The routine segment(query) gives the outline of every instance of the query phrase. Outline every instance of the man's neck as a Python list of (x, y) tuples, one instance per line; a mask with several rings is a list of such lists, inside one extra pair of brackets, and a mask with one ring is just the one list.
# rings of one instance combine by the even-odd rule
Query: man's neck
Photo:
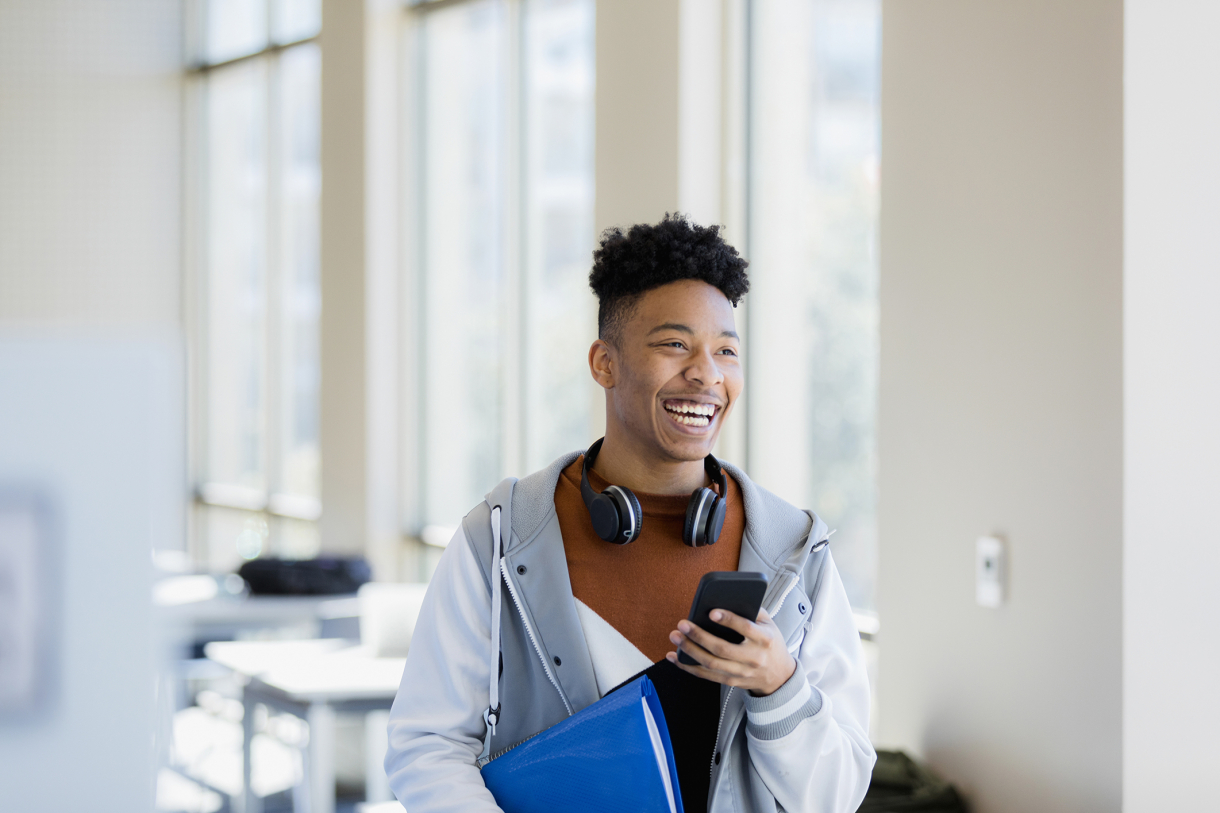
[(593, 470), (610, 483), (642, 493), (664, 495), (690, 494), (696, 489), (709, 483), (702, 459), (694, 461), (677, 461), (658, 454), (655, 449), (634, 444), (608, 427), (606, 437), (594, 463)]

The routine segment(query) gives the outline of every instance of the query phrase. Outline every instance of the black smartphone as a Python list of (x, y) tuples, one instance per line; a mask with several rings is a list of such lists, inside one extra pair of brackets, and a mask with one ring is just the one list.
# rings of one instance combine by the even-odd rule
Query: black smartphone
[[(690, 622), (731, 643), (739, 643), (744, 640), (741, 634), (729, 628), (711, 621), (708, 614), (714, 609), (726, 610), (752, 621), (756, 620), (768, 582), (766, 574), (760, 572), (712, 571), (702, 577), (695, 595), (689, 617)], [(695, 666), (698, 662), (679, 649), (678, 655), (679, 663)]]

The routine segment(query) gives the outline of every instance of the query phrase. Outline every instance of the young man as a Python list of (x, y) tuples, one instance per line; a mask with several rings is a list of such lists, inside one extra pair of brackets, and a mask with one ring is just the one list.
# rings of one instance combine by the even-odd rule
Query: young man
[[(743, 377), (733, 309), (747, 290), (746, 262), (711, 228), (669, 215), (661, 223), (605, 233), (589, 281), (599, 300), (599, 336), (588, 353), (592, 376), (606, 390), (606, 437), (583, 454), (572, 453), (527, 478), (502, 482), (465, 519), (441, 559), (420, 614), (391, 718), (386, 768), (394, 791), (409, 812), (498, 810), (479, 773), (483, 759), (563, 720), (645, 669), (655, 679), (669, 723), (686, 811), (855, 811), (866, 792), (875, 755), (868, 739), (869, 692), (859, 640), (840, 578), (828, 551), (826, 524), (753, 484), (740, 470), (709, 457), (719, 431), (742, 391)], [(762, 571), (770, 578), (762, 609), (754, 620), (723, 612), (717, 620), (745, 636), (738, 645), (713, 637), (685, 620), (701, 576), (712, 570)], [(499, 654), (492, 656), (493, 589), (500, 592)], [(693, 667), (677, 662), (679, 648), (698, 661)]]

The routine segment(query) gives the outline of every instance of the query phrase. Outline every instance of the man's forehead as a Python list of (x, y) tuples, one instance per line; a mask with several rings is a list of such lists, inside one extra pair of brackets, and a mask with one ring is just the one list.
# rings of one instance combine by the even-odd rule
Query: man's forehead
[(734, 308), (722, 291), (709, 284), (698, 280), (682, 280), (645, 292), (636, 303), (633, 316), (634, 327), (650, 335), (666, 330), (693, 335), (697, 333), (736, 338)]

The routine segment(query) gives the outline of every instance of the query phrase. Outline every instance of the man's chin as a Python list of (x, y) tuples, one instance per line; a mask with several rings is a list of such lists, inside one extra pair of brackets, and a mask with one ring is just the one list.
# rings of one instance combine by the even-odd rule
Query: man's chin
[(718, 431), (714, 431), (705, 436), (683, 436), (662, 438), (660, 445), (668, 457), (677, 461), (688, 462), (701, 461), (712, 452), (718, 435)]

